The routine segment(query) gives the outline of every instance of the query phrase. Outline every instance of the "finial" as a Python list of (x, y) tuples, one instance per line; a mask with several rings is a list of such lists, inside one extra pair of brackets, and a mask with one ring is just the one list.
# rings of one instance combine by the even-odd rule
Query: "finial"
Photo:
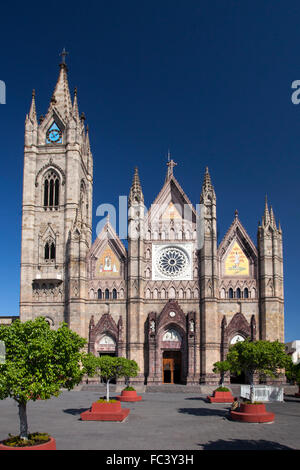
[(238, 211), (236, 208), (235, 213), (235, 218), (238, 218)]
[(168, 155), (167, 153), (168, 161), (169, 162), (170, 162), (171, 156), (169, 148), (168, 150)]
[(170, 159), (170, 152), (168, 152), (168, 162), (167, 164), (168, 168), (167, 175), (167, 179), (168, 179), (173, 176), (173, 171), (175, 166), (177, 166), (177, 163), (172, 159)]
[(74, 92), (74, 96), (77, 96), (77, 87), (75, 87)]
[(66, 51), (64, 47), (62, 51), (59, 55), (62, 56), (62, 60), (61, 64), (66, 65), (65, 59), (67, 54), (68, 56), (69, 52)]
[(35, 95), (35, 89), (33, 89), (32, 92), (32, 96), (34, 99)]

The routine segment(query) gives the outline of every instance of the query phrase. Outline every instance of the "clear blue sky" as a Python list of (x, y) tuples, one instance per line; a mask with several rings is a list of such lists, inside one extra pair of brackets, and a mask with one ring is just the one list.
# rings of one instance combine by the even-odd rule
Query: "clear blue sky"
[(257, 227), (263, 213), (265, 193), (274, 209), (276, 220), (280, 219), (283, 230), (285, 266), (285, 341), (300, 339), (299, 311), (299, 203), (300, 107), (291, 103), (292, 81), (300, 79), (300, 1), (244, 0), (240, 2), (229, 0), (149, 0), (107, 1), (99, 0), (86, 2), (16, 3), (6, 2), (1, 5), (1, 58), (0, 79), (6, 82), (8, 103), (0, 105), (2, 166), (0, 192), (2, 258), (0, 266), (1, 314), (18, 314), (24, 124), (31, 100), (31, 90), (35, 88), (38, 115), (45, 114), (58, 76), (59, 53), (65, 46), (68, 52), (69, 82), (72, 93), (77, 86), (80, 110), (85, 112), (90, 129), (91, 144), (94, 158), (94, 180), (93, 239), (97, 222), (96, 207), (103, 202), (117, 204), (119, 195), (128, 195), (135, 165), (138, 166), (147, 206), (153, 201), (164, 181), (168, 147), (176, 163), (175, 175), (194, 204), (198, 204), (205, 167), (209, 167), (216, 193), (220, 241), (233, 220), (235, 210), (256, 245)]

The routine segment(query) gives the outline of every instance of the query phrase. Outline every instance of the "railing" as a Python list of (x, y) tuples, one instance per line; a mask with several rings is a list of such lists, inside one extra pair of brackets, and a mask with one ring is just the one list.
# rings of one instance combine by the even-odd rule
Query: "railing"
[[(254, 394), (253, 401), (271, 402), (275, 402), (279, 401), (280, 402), (284, 401), (284, 391), (283, 387), (279, 387), (264, 385), (254, 385)], [(241, 389), (240, 394), (242, 398), (250, 399), (250, 385), (241, 385)]]

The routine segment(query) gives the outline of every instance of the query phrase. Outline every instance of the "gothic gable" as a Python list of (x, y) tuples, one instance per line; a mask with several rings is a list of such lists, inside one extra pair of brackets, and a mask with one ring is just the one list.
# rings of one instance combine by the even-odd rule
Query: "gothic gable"
[(257, 278), (257, 273), (256, 269), (257, 265), (257, 250), (255, 246), (241, 223), (236, 213), (235, 219), (222, 241), (218, 248), (218, 253), (220, 265), (220, 278), (225, 277), (235, 279), (248, 277), (249, 278)]
[(127, 256), (127, 253), (125, 248), (121, 241), (113, 229), (108, 221), (89, 251), (87, 258), (88, 270), (88, 275), (90, 279), (107, 279), (124, 278), (125, 270), (125, 264)]

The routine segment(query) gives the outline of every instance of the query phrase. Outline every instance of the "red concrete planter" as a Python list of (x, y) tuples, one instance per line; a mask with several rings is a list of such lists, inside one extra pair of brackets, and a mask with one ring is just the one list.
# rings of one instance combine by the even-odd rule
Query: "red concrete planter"
[(85, 412), (81, 413), (81, 419), (84, 420), (107, 421), (118, 421), (120, 422), (125, 420), (129, 413), (131, 409), (122, 409), (120, 401), (114, 403), (102, 403), (94, 402), (91, 408)]
[(223, 391), (214, 391), (213, 394), (213, 396), (208, 396), (207, 399), (212, 403), (232, 403), (234, 400), (234, 398), (231, 392), (229, 391), (221, 392)]
[(274, 413), (267, 412), (264, 404), (251, 404), (241, 403), (239, 410), (235, 411), (231, 411), (231, 416), (234, 420), (242, 422), (257, 423), (269, 423), (273, 422), (275, 417)]
[(121, 393), (121, 395), (116, 397), (117, 400), (127, 402), (132, 402), (141, 401), (142, 399), (142, 397), (138, 395), (136, 391), (129, 391), (123, 390)]
[(21, 447), (14, 447), (8, 446), (3, 444), (3, 442), (0, 443), (0, 450), (56, 450), (56, 442), (54, 438), (50, 436), (50, 440), (42, 444), (37, 445), (33, 446)]

